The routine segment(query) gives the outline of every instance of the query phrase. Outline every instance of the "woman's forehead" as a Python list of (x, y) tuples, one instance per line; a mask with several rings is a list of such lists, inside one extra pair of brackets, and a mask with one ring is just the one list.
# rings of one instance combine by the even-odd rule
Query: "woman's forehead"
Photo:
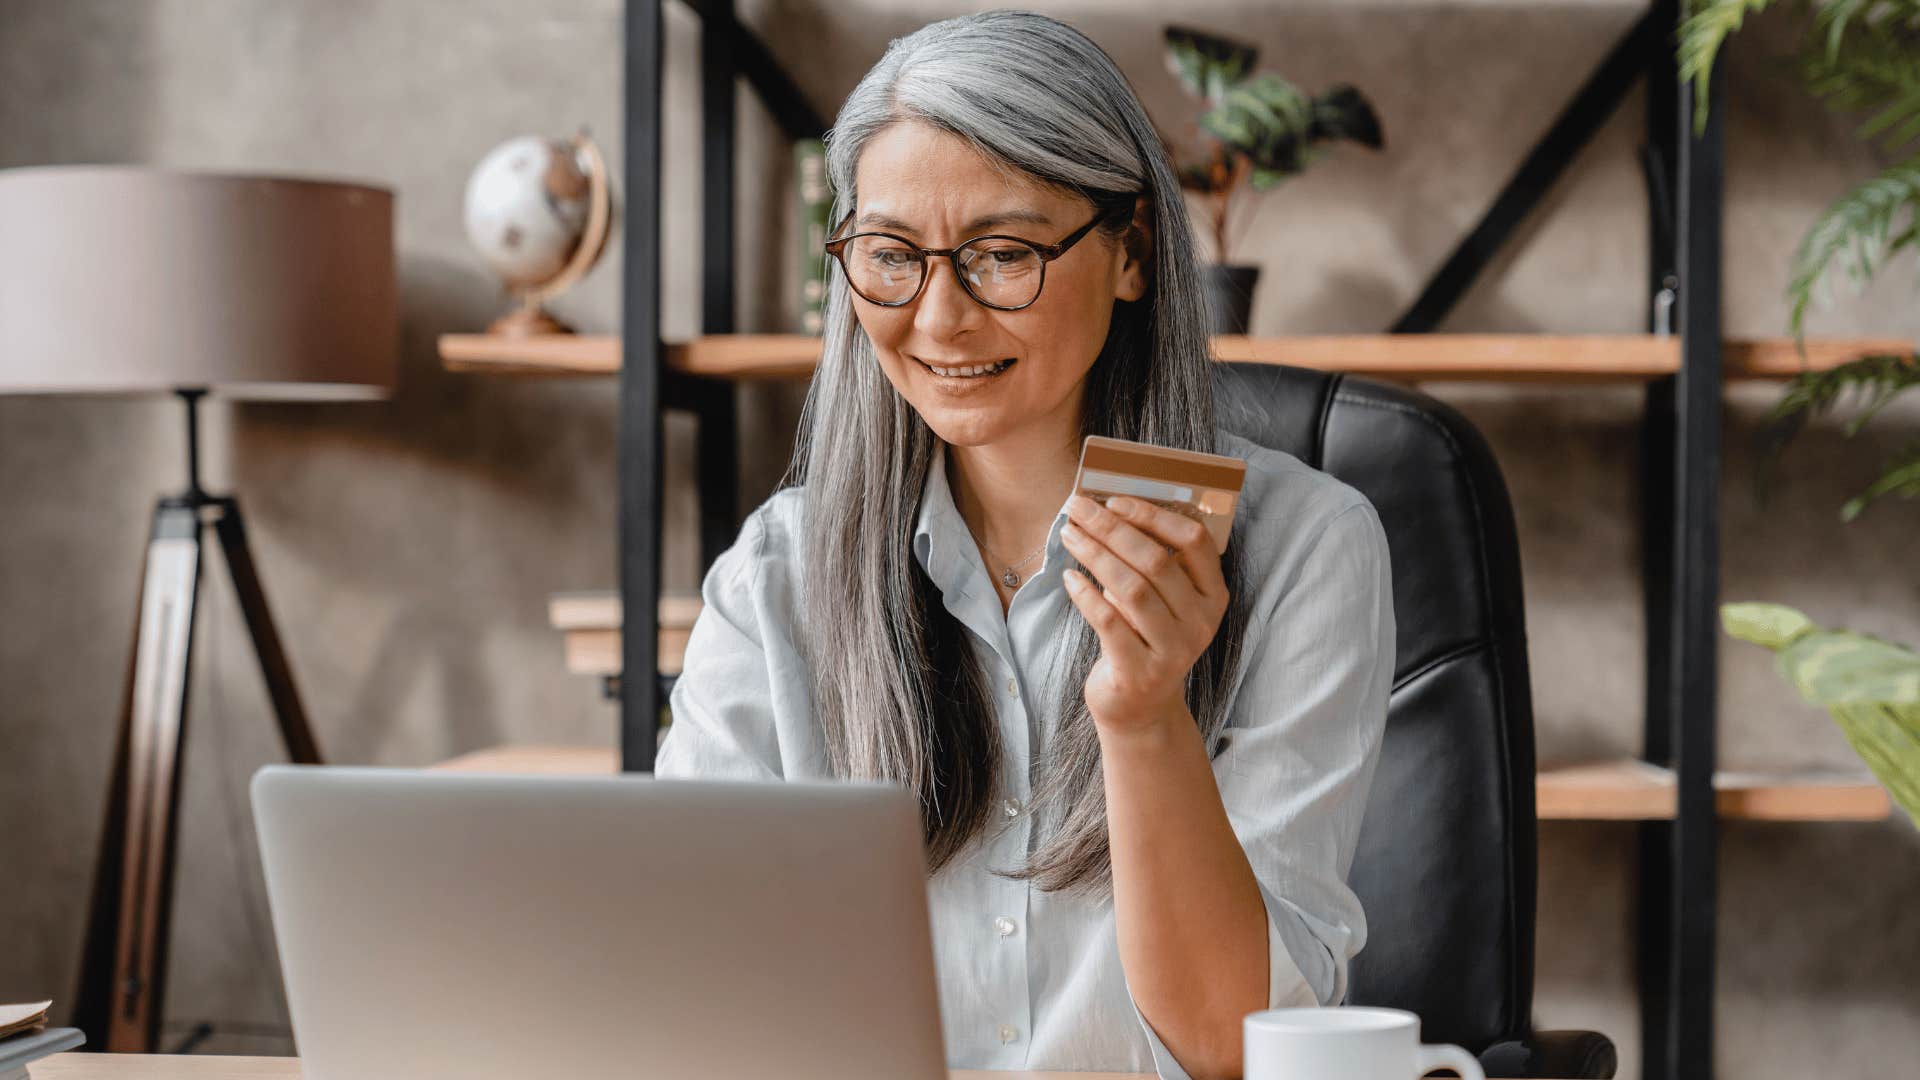
[(1014, 170), (997, 166), (959, 137), (918, 123), (900, 122), (877, 134), (865, 146), (856, 165), (856, 227), (908, 231), (953, 228), (968, 232), (1003, 225), (1058, 226), (1070, 213), (1074, 199)]

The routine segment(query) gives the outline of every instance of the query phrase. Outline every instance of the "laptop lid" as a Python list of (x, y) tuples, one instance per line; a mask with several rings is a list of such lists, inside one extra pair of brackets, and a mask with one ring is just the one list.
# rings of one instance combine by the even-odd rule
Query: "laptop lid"
[(658, 780), (647, 777), (514, 777), (366, 768), (268, 766), (253, 777), (252, 798), (294, 1033), (307, 1080), (523, 1080), (527, 1077), (670, 1077), (931, 1080), (946, 1077), (930, 937), (919, 817), (907, 792), (885, 785)]

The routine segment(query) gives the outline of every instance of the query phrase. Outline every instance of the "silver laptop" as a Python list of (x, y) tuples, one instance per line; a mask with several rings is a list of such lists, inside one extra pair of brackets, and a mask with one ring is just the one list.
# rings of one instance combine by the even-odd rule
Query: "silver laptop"
[(269, 766), (252, 780), (252, 797), (295, 1039), (307, 1080), (525, 1080), (530, 1077), (945, 1080), (918, 814), (905, 791), (881, 785), (706, 782), (627, 777), (508, 777), (384, 769)]

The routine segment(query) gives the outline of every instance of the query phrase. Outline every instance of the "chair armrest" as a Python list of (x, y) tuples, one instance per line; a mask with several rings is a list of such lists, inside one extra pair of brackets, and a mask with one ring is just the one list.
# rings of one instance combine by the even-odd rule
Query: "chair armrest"
[(1482, 1066), (1489, 1078), (1506, 1078), (1572, 1080), (1611, 1080), (1617, 1069), (1617, 1055), (1614, 1045), (1607, 1037), (1597, 1032), (1573, 1030), (1536, 1031), (1523, 1039), (1496, 1043), (1479, 1055)]

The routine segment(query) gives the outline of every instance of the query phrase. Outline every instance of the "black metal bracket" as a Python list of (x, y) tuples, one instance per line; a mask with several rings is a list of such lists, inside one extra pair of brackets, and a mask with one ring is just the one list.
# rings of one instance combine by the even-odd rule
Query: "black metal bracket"
[(1659, 46), (1670, 23), (1662, 23), (1651, 9), (1616, 44), (1518, 168), (1482, 219), (1447, 259), (1416, 300), (1392, 326), (1394, 333), (1430, 332), (1437, 327), (1513, 233), (1620, 104), (1640, 75), (1650, 50)]

